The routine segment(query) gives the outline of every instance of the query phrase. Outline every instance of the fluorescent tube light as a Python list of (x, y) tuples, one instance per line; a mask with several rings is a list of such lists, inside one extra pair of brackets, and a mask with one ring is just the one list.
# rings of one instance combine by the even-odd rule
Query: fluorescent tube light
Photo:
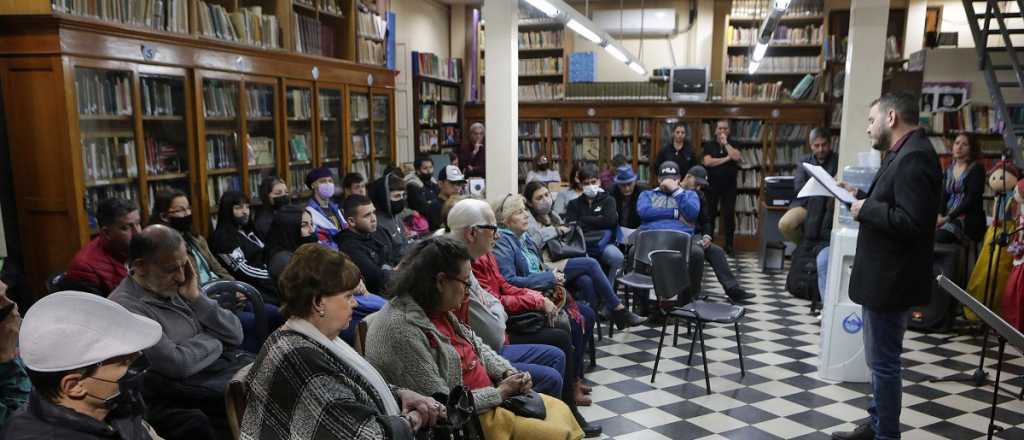
[(622, 52), (612, 44), (608, 44), (603, 47), (612, 57), (619, 61), (624, 63), (628, 63), (628, 57)]
[(760, 63), (756, 61), (751, 61), (748, 68), (748, 74), (749, 74), (753, 75), (756, 71), (758, 68)]
[(791, 2), (791, 0), (774, 0), (774, 9), (779, 10), (783, 10), (783, 11), (787, 9)]
[(596, 33), (579, 22), (574, 19), (570, 19), (567, 23), (568, 27), (575, 32), (586, 39), (596, 44), (600, 44), (602, 41), (601, 37)]
[(630, 62), (628, 66), (636, 73), (639, 75), (645, 75), (646, 71), (643, 66), (642, 66), (635, 62)]
[(755, 47), (753, 51), (752, 58), (754, 62), (759, 62), (763, 59), (767, 49), (769, 45), (762, 43), (758, 43)]
[[(526, 0), (527, 3), (539, 10), (543, 13), (552, 18), (556, 17), (559, 13), (558, 9), (546, 0)], [(786, 3), (788, 4), (788, 0)]]

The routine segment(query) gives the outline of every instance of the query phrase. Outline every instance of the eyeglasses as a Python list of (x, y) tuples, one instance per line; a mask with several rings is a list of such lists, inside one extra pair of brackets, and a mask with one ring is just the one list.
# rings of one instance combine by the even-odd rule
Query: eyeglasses
[(465, 279), (458, 278), (453, 276), (448, 278), (455, 281), (457, 281), (460, 283), (464, 286), (466, 290), (470, 289), (472, 285), (468, 277)]
[(496, 225), (474, 225), (473, 228), (487, 230), (491, 232), (491, 234), (496, 236), (498, 231), (498, 226)]

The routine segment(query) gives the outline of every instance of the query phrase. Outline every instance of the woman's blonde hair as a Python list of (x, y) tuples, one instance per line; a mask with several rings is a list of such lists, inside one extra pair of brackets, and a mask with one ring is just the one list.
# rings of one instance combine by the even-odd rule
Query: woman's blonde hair
[(505, 220), (521, 211), (526, 211), (527, 209), (524, 197), (518, 194), (510, 194), (492, 203), (492, 208), (495, 214), (496, 222), (500, 225), (505, 223)]

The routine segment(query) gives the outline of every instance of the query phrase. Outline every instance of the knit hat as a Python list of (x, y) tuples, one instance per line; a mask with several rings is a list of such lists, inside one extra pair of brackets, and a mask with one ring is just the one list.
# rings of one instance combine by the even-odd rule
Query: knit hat
[(618, 168), (614, 180), (614, 184), (627, 184), (635, 182), (637, 178), (631, 167), (627, 165)]
[(333, 175), (327, 167), (320, 167), (312, 170), (306, 175), (305, 183), (307, 187), (312, 187), (313, 183), (322, 178), (329, 177), (333, 178)]

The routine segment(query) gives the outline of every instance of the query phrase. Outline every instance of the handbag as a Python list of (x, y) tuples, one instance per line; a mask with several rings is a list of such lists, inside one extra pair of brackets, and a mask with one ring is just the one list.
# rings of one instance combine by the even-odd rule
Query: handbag
[(543, 401), (538, 393), (534, 389), (522, 394), (506, 399), (502, 402), (501, 407), (505, 408), (518, 416), (546, 420), (546, 408)]
[(476, 409), (471, 391), (461, 386), (455, 386), (447, 396), (442, 393), (435, 393), (433, 398), (445, 405), (448, 416), (429, 429), (422, 429), (415, 433), (416, 440), (484, 440), (483, 431), (476, 413)]
[(552, 261), (556, 261), (565, 259), (585, 256), (587, 250), (586, 243), (582, 229), (577, 225), (572, 225), (567, 232), (549, 240), (545, 243), (549, 256)]
[(508, 332), (522, 334), (530, 334), (535, 333), (547, 326), (548, 320), (547, 315), (542, 312), (525, 312), (508, 316), (506, 324), (506, 329)]

